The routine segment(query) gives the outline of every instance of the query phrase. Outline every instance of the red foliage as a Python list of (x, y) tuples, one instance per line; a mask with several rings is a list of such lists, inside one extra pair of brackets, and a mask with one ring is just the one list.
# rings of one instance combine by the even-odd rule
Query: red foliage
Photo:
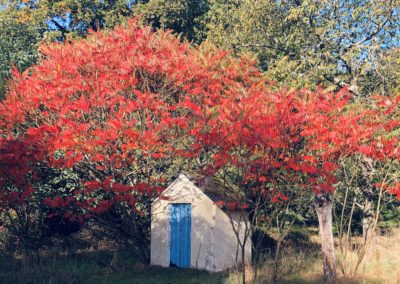
[[(132, 20), (127, 27), (118, 27), (114, 32), (99, 32), (89, 35), (87, 39), (68, 43), (43, 45), (41, 49), (45, 59), (41, 63), (21, 75), (15, 70), (6, 99), (0, 103), (0, 185), (4, 193), (1, 197), (3, 203), (29, 197), (33, 190), (35, 167), (39, 164), (51, 168), (69, 168), (78, 172), (90, 171), (90, 175), (82, 174), (81, 190), (73, 191), (74, 205), (95, 213), (103, 213), (115, 202), (129, 204), (134, 210), (138, 195), (149, 197), (160, 194), (168, 180), (152, 182), (148, 177), (125, 180), (126, 172), (135, 165), (141, 167), (154, 162), (155, 168), (166, 159), (172, 159), (174, 154), (193, 159), (202, 149), (201, 144), (191, 143), (182, 145), (182, 137), (190, 132), (210, 141), (211, 136), (203, 136), (201, 121), (213, 118), (212, 110), (220, 101), (228, 98), (236, 87), (236, 83), (250, 74), (259, 74), (252, 61), (233, 59), (226, 53), (215, 50), (206, 54), (186, 43), (182, 43), (168, 32), (151, 33), (150, 28), (141, 28)], [(46, 205), (53, 207), (67, 206), (59, 195), (45, 200)], [(223, 166), (223, 160), (216, 160), (216, 165)], [(228, 156), (221, 153), (220, 158), (227, 160)], [(222, 66), (230, 66), (226, 71)]]
[[(11, 189), (0, 195), (3, 204), (28, 197), (33, 193), (35, 166), (40, 163), (57, 168), (74, 168), (90, 164), (97, 177), (84, 177), (82, 189), (74, 195), (82, 194), (87, 199), (75, 203), (95, 214), (103, 213), (116, 203), (126, 202), (136, 211), (137, 195), (150, 196), (157, 195), (163, 190), (162, 183), (151, 184), (150, 177), (129, 183), (124, 179), (128, 169), (152, 162), (156, 164), (177, 155), (189, 159), (202, 155), (212, 157), (203, 170), (208, 174), (214, 173), (227, 165), (245, 169), (244, 182), (254, 181), (264, 185), (281, 176), (279, 170), (284, 169), (292, 180), (301, 175), (305, 180), (304, 184), (317, 192), (332, 192), (336, 183), (335, 172), (338, 158), (359, 153), (379, 159), (398, 158), (397, 140), (376, 137), (377, 129), (392, 130), (400, 124), (394, 119), (375, 119), (376, 115), (389, 117), (398, 101), (383, 105), (385, 110), (356, 112), (348, 110), (350, 96), (345, 89), (337, 93), (328, 93), (320, 88), (315, 91), (274, 91), (258, 72), (254, 62), (245, 58), (234, 59), (226, 52), (211, 50), (207, 53), (183, 43), (167, 32), (152, 33), (149, 28), (139, 28), (134, 20), (126, 28), (118, 27), (115, 31), (94, 33), (86, 39), (66, 44), (43, 45), (41, 49), (45, 58), (40, 64), (31, 68), (29, 76), (15, 72), (6, 100), (0, 102), (0, 187)], [(58, 196), (45, 201), (51, 207), (65, 206), (67, 201)], [(272, 199), (284, 201), (289, 198), (280, 193)], [(226, 206), (231, 209), (241, 205), (233, 203)]]

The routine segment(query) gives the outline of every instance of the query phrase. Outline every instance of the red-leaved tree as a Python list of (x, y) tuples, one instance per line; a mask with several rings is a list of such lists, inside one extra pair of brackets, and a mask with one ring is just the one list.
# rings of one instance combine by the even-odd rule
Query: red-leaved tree
[[(225, 186), (236, 192), (237, 204), (248, 203), (252, 211), (260, 211), (259, 196), (269, 196), (271, 202), (286, 201), (287, 197), (278, 188), (284, 186), (293, 186), (293, 190), (303, 190), (315, 192), (315, 207), (318, 217), (322, 248), (325, 282), (337, 282), (332, 224), (332, 195), (338, 180), (335, 173), (339, 166), (339, 159), (360, 155), (366, 155), (378, 160), (398, 158), (397, 151), (397, 138), (384, 136), (398, 124), (395, 119), (388, 118), (391, 109), (355, 108), (348, 91), (344, 89), (337, 93), (330, 93), (320, 88), (313, 92), (308, 90), (292, 91), (285, 90), (275, 91), (261, 80), (253, 80), (251, 84), (238, 83), (231, 97), (220, 100), (213, 110), (214, 116), (210, 119), (200, 120), (195, 136), (208, 159), (207, 174), (217, 175)], [(396, 186), (388, 191), (395, 193)], [(243, 282), (246, 276), (243, 270)]]
[[(41, 63), (22, 74), (15, 72), (9, 87), (10, 91), (0, 105), (0, 158), (2, 162), (0, 169), (0, 207), (8, 212), (36, 202), (47, 209), (47, 219), (61, 216), (68, 221), (82, 223), (86, 219), (91, 218), (115, 228), (134, 239), (145, 262), (148, 258), (150, 199), (160, 193), (168, 181), (184, 167), (190, 167), (190, 161), (195, 155), (199, 147), (189, 141), (193, 140), (188, 133), (192, 123), (191, 117), (207, 115), (202, 106), (215, 106), (221, 97), (229, 96), (226, 86), (241, 78), (238, 71), (246, 66), (246, 61), (231, 59), (232, 65), (225, 59), (226, 53), (218, 51), (208, 53), (192, 48), (167, 32), (152, 33), (149, 28), (140, 28), (133, 19), (126, 27), (119, 27), (114, 31), (93, 33), (87, 39), (68, 43), (45, 45), (41, 47), (44, 58)], [(42, 192), (39, 187), (48, 181), (38, 173), (42, 168), (68, 170), (78, 177), (79, 186), (67, 191)], [(254, 69), (242, 73), (258, 72)]]
[[(304, 190), (314, 192), (316, 209), (320, 226), (325, 279), (328, 283), (336, 281), (335, 260), (332, 231), (332, 205), (331, 194), (335, 190), (337, 162), (339, 158), (360, 154), (365, 154), (377, 159), (384, 159), (389, 155), (397, 156), (396, 139), (376, 134), (382, 125), (392, 131), (396, 126), (396, 119), (388, 109), (352, 110), (350, 97), (345, 89), (335, 94), (327, 92), (320, 88), (313, 92), (306, 90), (296, 91), (284, 90), (276, 91), (263, 79), (254, 62), (245, 57), (237, 58), (212, 47), (196, 48), (181, 42), (168, 32), (152, 33), (149, 28), (138, 27), (134, 20), (125, 27), (119, 27), (112, 31), (92, 33), (87, 39), (68, 43), (41, 46), (44, 57), (41, 63), (22, 74), (15, 73), (5, 100), (0, 103), (0, 209), (18, 211), (21, 206), (36, 202), (45, 208), (48, 219), (56, 214), (72, 222), (82, 223), (86, 219), (91, 218), (115, 228), (134, 239), (144, 262), (148, 259), (148, 250), (150, 202), (181, 169), (200, 171), (206, 176), (218, 176), (226, 188), (235, 193), (236, 201), (227, 206), (241, 209), (244, 214), (258, 207), (260, 198), (283, 202), (288, 198), (278, 189), (283, 183), (296, 185), (293, 190)], [(47, 182), (45, 169), (68, 170), (76, 176), (78, 185), (67, 191), (48, 191), (38, 190)]]

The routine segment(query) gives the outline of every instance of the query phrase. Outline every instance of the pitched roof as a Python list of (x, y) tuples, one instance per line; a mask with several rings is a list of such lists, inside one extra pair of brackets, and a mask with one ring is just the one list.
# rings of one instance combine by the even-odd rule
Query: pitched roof
[(190, 179), (184, 174), (180, 174), (167, 188), (163, 193), (167, 192), (175, 186), (179, 182), (189, 182), (194, 184), (198, 188), (206, 195), (218, 206), (223, 209), (236, 210), (241, 208), (244, 209), (248, 207), (247, 205), (238, 206), (241, 202), (239, 194), (221, 184), (217, 179), (210, 177), (201, 177), (194, 179)]

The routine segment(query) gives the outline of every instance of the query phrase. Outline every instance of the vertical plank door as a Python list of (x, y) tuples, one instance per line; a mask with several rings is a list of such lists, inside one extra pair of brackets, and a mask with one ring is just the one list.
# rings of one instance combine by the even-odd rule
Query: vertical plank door
[(187, 268), (191, 266), (191, 211), (191, 204), (171, 204), (170, 207), (170, 263), (179, 267), (183, 268)]

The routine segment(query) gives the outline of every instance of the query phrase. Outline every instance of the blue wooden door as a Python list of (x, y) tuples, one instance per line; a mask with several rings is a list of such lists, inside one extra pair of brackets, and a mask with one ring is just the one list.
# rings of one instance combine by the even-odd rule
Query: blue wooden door
[(191, 266), (191, 204), (171, 204), (170, 207), (170, 263), (179, 267), (183, 268), (187, 268)]

